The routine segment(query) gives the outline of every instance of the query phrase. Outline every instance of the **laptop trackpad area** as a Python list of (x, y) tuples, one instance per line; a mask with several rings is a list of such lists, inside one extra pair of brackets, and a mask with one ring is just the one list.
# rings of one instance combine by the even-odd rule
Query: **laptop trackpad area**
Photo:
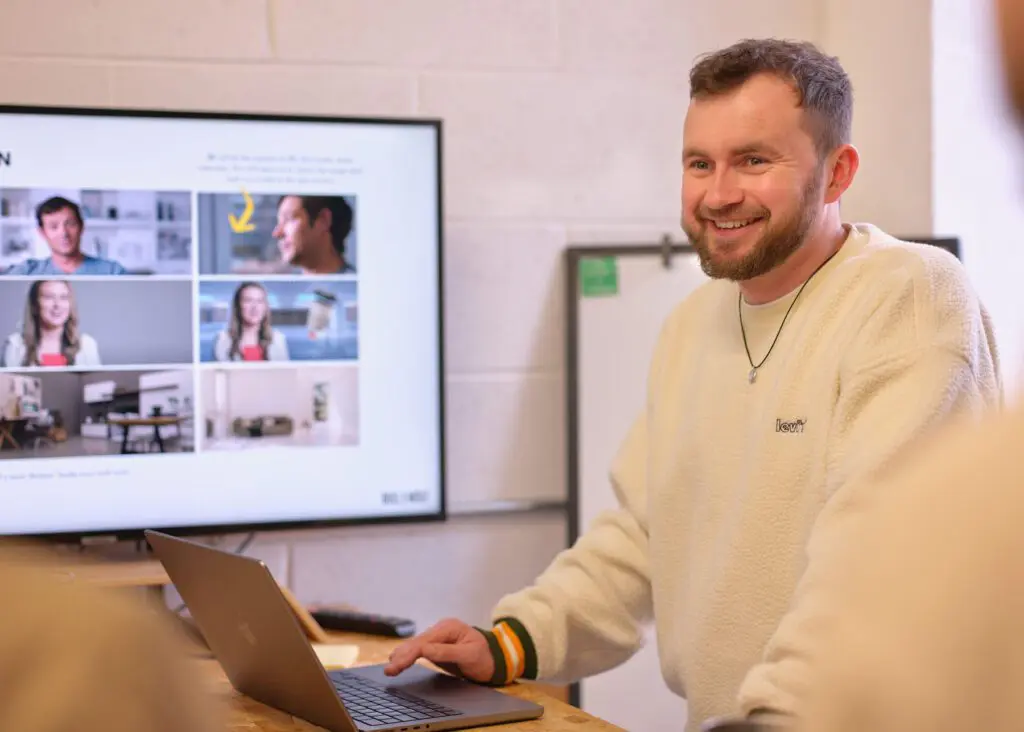
[(394, 677), (385, 676), (382, 665), (376, 665), (350, 668), (343, 671), (331, 672), (332, 678), (337, 674), (356, 675), (377, 686), (384, 687), (403, 695), (408, 695), (451, 710), (460, 716), (484, 717), (501, 716), (512, 713), (521, 718), (540, 716), (543, 708), (531, 702), (513, 697), (490, 688), (426, 668), (422, 665), (415, 664), (398, 676)]

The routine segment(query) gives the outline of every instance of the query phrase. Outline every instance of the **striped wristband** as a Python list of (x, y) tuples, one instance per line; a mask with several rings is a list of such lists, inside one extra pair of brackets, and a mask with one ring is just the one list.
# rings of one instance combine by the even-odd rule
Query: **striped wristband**
[(532, 639), (520, 621), (508, 617), (499, 619), (490, 631), (480, 629), (487, 640), (495, 664), (495, 674), (489, 682), (493, 685), (504, 685), (512, 682), (519, 678), (535, 679), (537, 675), (537, 659), (536, 652)]

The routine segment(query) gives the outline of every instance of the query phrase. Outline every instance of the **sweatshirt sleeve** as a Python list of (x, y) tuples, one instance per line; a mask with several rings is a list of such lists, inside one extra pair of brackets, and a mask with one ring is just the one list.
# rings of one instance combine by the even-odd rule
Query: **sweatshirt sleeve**
[[(826, 502), (812, 529), (807, 548), (807, 564), (790, 607), (766, 647), (762, 661), (751, 669), (740, 689), (738, 702), (741, 712), (752, 715), (762, 709), (796, 716), (810, 692), (820, 654), (838, 650), (828, 639), (841, 620), (847, 628), (858, 625), (858, 606), (839, 602), (831, 575), (832, 556), (842, 552), (857, 521), (870, 521), (875, 492), (886, 490), (879, 478), (917, 441), (956, 418), (970, 419), (1003, 404), (997, 358), (987, 314), (973, 294), (960, 267), (941, 261), (909, 276), (905, 268), (895, 268), (886, 281), (878, 282), (879, 302), (851, 342), (840, 376), (836, 416), (829, 445)], [(864, 555), (863, 562), (884, 562), (887, 558)], [(858, 631), (869, 636), (872, 629), (864, 626)]]
[(509, 682), (518, 677), (567, 683), (604, 671), (626, 661), (639, 649), (642, 641), (641, 624), (652, 617), (646, 514), (646, 421), (642, 415), (634, 422), (613, 463), (610, 478), (619, 506), (598, 516), (571, 548), (562, 551), (530, 587), (502, 598), (493, 610), (493, 636), (488, 638), (496, 661), (496, 682)]
[(617, 500), (617, 508), (600, 513), (571, 547), (559, 553), (531, 586), (502, 598), (492, 611), (493, 628), (485, 633), (495, 659), (496, 672), (491, 683), (507, 683), (518, 678), (541, 679), (556, 683), (571, 683), (618, 666), (632, 657), (642, 646), (644, 626), (654, 619), (649, 557), (648, 499), (648, 418), (658, 401), (658, 387), (691, 317), (686, 300), (665, 319), (652, 355), (648, 376), (646, 406), (632, 424), (610, 466), (610, 484)]

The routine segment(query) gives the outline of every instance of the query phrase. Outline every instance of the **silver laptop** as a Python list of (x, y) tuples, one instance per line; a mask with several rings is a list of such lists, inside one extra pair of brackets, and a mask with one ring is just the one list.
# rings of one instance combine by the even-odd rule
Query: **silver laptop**
[(298, 620), (267, 566), (263, 562), (151, 530), (144, 533), (234, 688), (253, 699), (334, 732), (449, 730), (539, 718), (544, 707), (416, 664), (395, 678), (386, 676), (381, 665), (327, 671), (320, 662)]

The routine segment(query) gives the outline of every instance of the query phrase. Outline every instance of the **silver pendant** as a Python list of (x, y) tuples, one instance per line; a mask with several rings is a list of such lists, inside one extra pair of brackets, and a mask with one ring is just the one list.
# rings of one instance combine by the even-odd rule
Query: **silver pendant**
[(751, 385), (755, 382), (757, 374), (757, 367), (752, 367), (748, 375), (748, 381)]

